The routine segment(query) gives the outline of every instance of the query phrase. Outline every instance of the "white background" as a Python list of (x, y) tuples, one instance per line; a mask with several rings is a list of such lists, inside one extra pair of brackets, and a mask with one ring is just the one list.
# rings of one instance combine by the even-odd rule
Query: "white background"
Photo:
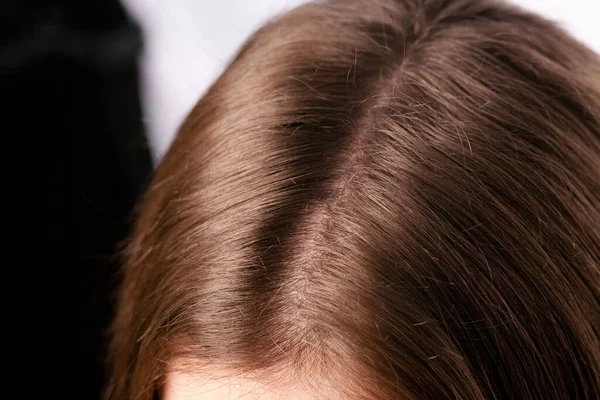
[[(145, 38), (145, 50), (140, 61), (142, 82), (142, 106), (150, 145), (157, 160), (161, 157), (186, 114), (226, 66), (230, 59), (248, 36), (270, 17), (304, 2), (303, 0), (122, 0), (129, 12), (141, 24)], [(512, 0), (516, 4), (541, 14), (560, 23), (575, 36), (600, 53), (600, 0)]]

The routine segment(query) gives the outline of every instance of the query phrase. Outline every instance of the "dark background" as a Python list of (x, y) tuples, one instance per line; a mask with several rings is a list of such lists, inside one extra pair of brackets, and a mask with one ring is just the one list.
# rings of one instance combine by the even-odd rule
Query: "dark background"
[[(107, 325), (111, 318), (119, 263), (116, 252), (130, 228), (133, 206), (149, 180), (152, 164), (144, 133), (139, 102), (137, 58), (143, 44), (140, 29), (129, 19), (117, 0), (93, 0), (28, 2), (21, 0), (2, 0), (0, 7), (0, 87), (3, 99), (10, 105), (5, 110), (5, 127), (26, 144), (26, 152), (19, 151), (18, 157), (27, 157), (34, 172), (26, 181), (35, 193), (35, 216), (37, 223), (35, 242), (41, 245), (30, 252), (43, 252), (44, 264), (35, 264), (28, 272), (41, 277), (49, 276), (38, 272), (42, 269), (55, 271), (52, 292), (66, 300), (58, 311), (54, 305), (52, 311), (65, 316), (70, 323), (61, 327), (60, 333), (68, 344), (57, 349), (69, 359), (61, 385), (68, 384), (75, 399), (101, 399), (105, 376), (104, 363)], [(40, 362), (47, 370), (61, 361)]]

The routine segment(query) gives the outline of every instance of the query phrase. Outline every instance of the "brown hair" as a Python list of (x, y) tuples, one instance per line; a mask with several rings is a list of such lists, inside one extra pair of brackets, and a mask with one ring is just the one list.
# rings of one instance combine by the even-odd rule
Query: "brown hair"
[(495, 0), (346, 0), (309, 3), (281, 16), (258, 31), (190, 114), (159, 167), (144, 199), (128, 250), (112, 344), (110, 394), (115, 399), (149, 399), (158, 391), (174, 361), (200, 373), (210, 368), (258, 377), (276, 376), (305, 384), (318, 392), (325, 381), (344, 399), (598, 399), (600, 393), (600, 58), (549, 21)]

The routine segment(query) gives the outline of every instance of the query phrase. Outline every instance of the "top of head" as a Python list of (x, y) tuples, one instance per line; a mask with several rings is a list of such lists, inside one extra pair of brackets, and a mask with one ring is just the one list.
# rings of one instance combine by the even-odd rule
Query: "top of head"
[(190, 114), (157, 171), (143, 203), (127, 255), (123, 288), (113, 338), (113, 392), (119, 398), (149, 398), (172, 368), (212, 376), (234, 374), (287, 387), (301, 387), (317, 397), (475, 399), (502, 398), (591, 398), (600, 391), (600, 362), (598, 323), (600, 291), (600, 64), (599, 57), (546, 20), (493, 0), (355, 0), (315, 2), (298, 8), (265, 25), (246, 44), (237, 57)]

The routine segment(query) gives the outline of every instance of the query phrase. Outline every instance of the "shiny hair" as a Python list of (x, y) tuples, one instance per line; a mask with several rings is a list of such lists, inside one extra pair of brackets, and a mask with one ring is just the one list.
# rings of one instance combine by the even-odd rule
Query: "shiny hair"
[(109, 396), (115, 399), (152, 399), (174, 366), (202, 374), (229, 374), (303, 385), (321, 396), (325, 384), (343, 399), (598, 399), (600, 395), (600, 58), (551, 22), (505, 3), (481, 0), (346, 0), (314, 2), (301, 6), (266, 24), (247, 41), (236, 58), (191, 112), (159, 166), (140, 207), (138, 220), (126, 251), (123, 280), (111, 342)]

